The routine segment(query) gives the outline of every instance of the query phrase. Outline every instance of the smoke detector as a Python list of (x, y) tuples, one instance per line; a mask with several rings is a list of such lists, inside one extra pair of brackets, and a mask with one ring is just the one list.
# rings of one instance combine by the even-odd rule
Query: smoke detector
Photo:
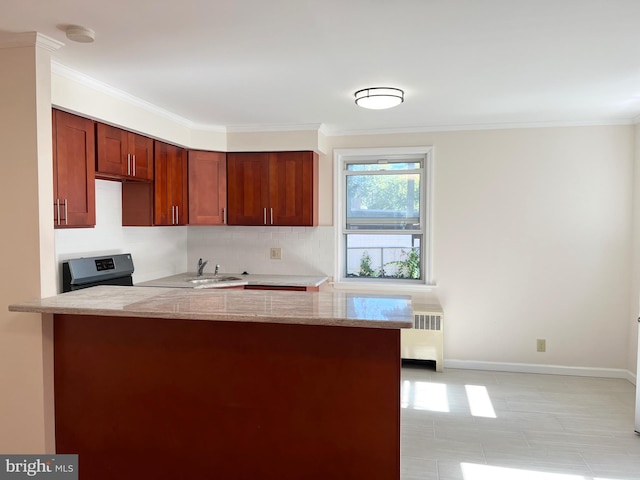
[(84, 43), (92, 43), (95, 39), (95, 33), (93, 30), (80, 26), (74, 25), (70, 25), (65, 28), (66, 37), (70, 40), (77, 42)]

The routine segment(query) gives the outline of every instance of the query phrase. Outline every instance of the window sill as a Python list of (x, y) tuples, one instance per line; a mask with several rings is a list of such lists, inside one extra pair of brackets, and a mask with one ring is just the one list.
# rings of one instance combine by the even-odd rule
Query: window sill
[(376, 284), (368, 282), (350, 281), (345, 281), (339, 282), (335, 281), (328, 284), (336, 290), (347, 290), (356, 291), (377, 292), (395, 294), (418, 294), (431, 293), (436, 291), (438, 285), (432, 284), (422, 284), (392, 283)]

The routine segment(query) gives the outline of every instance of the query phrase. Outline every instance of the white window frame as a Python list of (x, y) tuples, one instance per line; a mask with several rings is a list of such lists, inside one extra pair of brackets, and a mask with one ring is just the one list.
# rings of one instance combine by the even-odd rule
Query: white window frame
[[(334, 221), (336, 241), (336, 249), (334, 287), (339, 288), (361, 287), (369, 289), (388, 289), (398, 287), (404, 290), (415, 288), (422, 289), (426, 287), (433, 287), (432, 278), (433, 251), (432, 206), (433, 180), (433, 146), (417, 146), (413, 147), (364, 148), (334, 149)], [(346, 183), (345, 166), (347, 162), (388, 159), (409, 161), (420, 156), (423, 160), (423, 177), (421, 183), (421, 212), (421, 229), (423, 237), (421, 248), (421, 256), (423, 264), (422, 280), (390, 279), (383, 279), (367, 280), (345, 277), (346, 243), (345, 234), (349, 233), (346, 229)]]

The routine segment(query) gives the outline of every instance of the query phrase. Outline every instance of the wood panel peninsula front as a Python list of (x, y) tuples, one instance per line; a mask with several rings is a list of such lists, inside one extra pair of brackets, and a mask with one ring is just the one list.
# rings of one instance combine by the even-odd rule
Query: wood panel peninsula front
[(400, 476), (400, 329), (412, 327), (411, 297), (347, 293), (214, 290), (101, 286), (9, 306), (9, 310), (54, 314), (54, 366), (56, 453), (79, 453), (79, 479), (190, 479), (208, 478), (257, 480), (314, 479), (398, 480)]

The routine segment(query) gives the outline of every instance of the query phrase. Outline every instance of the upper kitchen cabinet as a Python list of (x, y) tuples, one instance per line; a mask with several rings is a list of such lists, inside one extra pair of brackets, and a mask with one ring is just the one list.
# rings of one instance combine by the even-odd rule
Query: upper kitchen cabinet
[(58, 110), (53, 109), (52, 114), (53, 126), (54, 212), (54, 224), (55, 228), (72, 227), (95, 227), (95, 132), (94, 121)]
[(188, 187), (189, 225), (222, 225), (226, 223), (226, 204), (227, 200), (226, 171), (226, 154), (221, 152), (197, 151), (193, 150), (188, 152)]
[(317, 205), (318, 157), (316, 153), (307, 150), (297, 152), (273, 152), (231, 153), (227, 154), (228, 225), (304, 226), (317, 226)]
[(227, 153), (228, 225), (267, 225), (267, 208), (269, 204), (269, 153), (262, 152), (254, 153)]
[(155, 170), (154, 193), (154, 225), (186, 225), (188, 221), (188, 174), (187, 151), (182, 148), (155, 140), (154, 145), (154, 166)]
[(318, 157), (316, 153), (308, 151), (302, 152), (279, 152), (270, 154), (269, 165), (269, 190), (271, 225), (296, 226), (312, 226), (317, 225), (318, 165)]
[(153, 139), (115, 127), (104, 124), (97, 123), (97, 163), (96, 174), (97, 178), (149, 181), (153, 181)]

